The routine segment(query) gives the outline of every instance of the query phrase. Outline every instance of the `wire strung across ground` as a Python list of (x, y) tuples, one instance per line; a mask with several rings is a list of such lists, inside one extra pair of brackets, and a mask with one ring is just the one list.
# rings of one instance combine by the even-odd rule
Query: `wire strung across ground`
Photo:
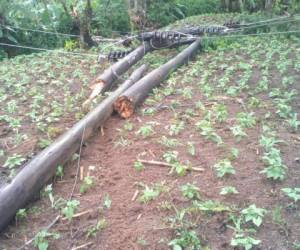
[(98, 55), (96, 54), (87, 53), (71, 52), (64, 51), (51, 49), (40, 48), (28, 46), (19, 45), (4, 43), (0, 43), (0, 45), (11, 47), (14, 47), (28, 49), (42, 51), (44, 51), (56, 53), (60, 53), (72, 55), (78, 55), (85, 56), (98, 57)]
[(294, 18), (290, 19), (281, 21), (279, 21), (268, 23), (255, 25), (251, 26), (247, 26), (235, 29), (233, 29), (227, 32), (229, 33), (238, 32), (248, 29), (252, 29), (261, 27), (277, 25), (283, 24), (287, 23), (298, 22), (300, 21), (300, 19), (295, 19)]

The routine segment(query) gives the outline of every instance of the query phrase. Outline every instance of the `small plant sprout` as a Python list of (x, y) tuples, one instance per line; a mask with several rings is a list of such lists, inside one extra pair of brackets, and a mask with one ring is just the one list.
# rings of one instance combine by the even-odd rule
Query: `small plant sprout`
[(219, 145), (223, 143), (223, 141), (221, 137), (215, 132), (210, 121), (206, 120), (199, 121), (201, 122), (196, 123), (196, 127), (200, 130), (201, 130), (201, 135), (203, 135), (206, 139), (211, 140)]
[(55, 175), (56, 176), (62, 179), (64, 175), (64, 170), (63, 166), (59, 165), (56, 170)]
[(62, 210), (62, 214), (65, 215), (68, 220), (71, 221), (73, 217), (75, 212), (78, 208), (80, 204), (81, 203), (77, 200), (69, 200), (66, 205)]
[(166, 136), (162, 136), (159, 141), (160, 144), (164, 145), (164, 146), (169, 148), (173, 148), (179, 145), (180, 145), (179, 141), (176, 139), (167, 138)]
[(124, 125), (124, 130), (128, 131), (132, 131), (134, 127), (134, 126), (131, 122), (127, 121), (126, 121)]
[(252, 247), (260, 244), (261, 242), (262, 241), (253, 238), (249, 236), (247, 236), (243, 234), (236, 234), (234, 238), (231, 241), (231, 246), (235, 246), (234, 247), (238, 246), (242, 247), (246, 250), (248, 250), (252, 249)]
[(290, 119), (288, 120), (287, 121), (293, 132), (297, 132), (300, 126), (300, 122), (297, 117), (297, 113), (294, 113)]
[(10, 168), (8, 169), (13, 169), (18, 167), (27, 159), (23, 157), (22, 156), (17, 154), (13, 154), (13, 156), (9, 157), (8, 157), (3, 166), (6, 167)]
[(133, 166), (136, 170), (140, 171), (144, 169), (144, 164), (141, 162), (137, 160), (138, 161), (135, 161)]
[(257, 208), (255, 204), (253, 204), (249, 206), (249, 207), (242, 210), (241, 213), (243, 216), (245, 220), (245, 222), (251, 222), (258, 227), (262, 224), (263, 218), (267, 212), (267, 210), (261, 208)]
[(201, 242), (197, 235), (195, 231), (179, 230), (177, 234), (177, 238), (176, 238), (171, 241), (170, 241), (168, 245), (172, 247), (173, 250), (192, 249), (201, 249)]
[(223, 104), (217, 104), (213, 106), (213, 109), (214, 115), (217, 121), (221, 123), (226, 121), (228, 117), (228, 112), (226, 106)]
[(27, 217), (27, 213), (26, 209), (19, 209), (16, 214), (16, 219), (17, 221), (23, 219)]
[(291, 199), (295, 202), (299, 201), (300, 199), (300, 188), (282, 188), (281, 191), (283, 192)]
[(233, 147), (233, 149), (232, 147), (230, 153), (229, 158), (230, 160), (234, 160), (238, 158), (239, 154), (239, 150), (238, 149)]
[(143, 203), (147, 203), (152, 200), (153, 200), (159, 196), (160, 194), (160, 190), (158, 190), (158, 189), (154, 187), (150, 187), (146, 185), (144, 185), (144, 191), (143, 189), (142, 194), (139, 198), (139, 201)]
[(103, 218), (99, 220), (96, 225), (89, 229), (88, 230), (87, 235), (88, 239), (90, 237), (96, 237), (97, 233), (102, 230), (106, 228), (107, 224), (106, 220)]
[(237, 140), (239, 142), (243, 137), (247, 137), (247, 135), (243, 130), (241, 126), (237, 125), (236, 126), (230, 127), (230, 129), (232, 133)]
[(60, 235), (56, 233), (50, 233), (45, 230), (41, 230), (43, 231), (38, 232), (35, 236), (33, 244), (36, 247), (40, 250), (47, 250), (49, 245), (48, 239), (50, 238), (55, 239), (55, 240), (60, 238)]
[(89, 189), (93, 187), (95, 183), (94, 178), (91, 176), (85, 176), (85, 177), (81, 185), (80, 186), (80, 190), (79, 190), (81, 194), (82, 194), (86, 193)]
[(188, 149), (188, 153), (192, 156), (195, 156), (196, 154), (196, 150), (195, 146), (193, 142), (188, 142), (187, 145)]
[(193, 184), (188, 183), (186, 184), (181, 186), (181, 191), (183, 196), (189, 199), (200, 199), (200, 192), (199, 194), (200, 189)]
[(246, 128), (254, 127), (256, 124), (256, 120), (255, 116), (253, 112), (249, 113), (242, 112), (237, 114), (237, 120), (241, 127)]
[(165, 153), (164, 152), (163, 157), (166, 162), (171, 164), (177, 162), (178, 160), (178, 152), (176, 151), (169, 151)]
[(103, 201), (104, 206), (106, 209), (110, 209), (112, 204), (112, 201), (109, 195), (107, 193), (104, 198), (104, 203)]
[(185, 123), (182, 121), (177, 121), (176, 123), (169, 126), (169, 135), (172, 136), (177, 135), (182, 131), (183, 131), (185, 127)]
[(151, 125), (145, 125), (141, 127), (136, 133), (137, 135), (141, 135), (144, 139), (145, 138), (149, 137), (154, 134), (154, 131)]
[(235, 174), (236, 172), (230, 161), (231, 160), (225, 159), (223, 160), (222, 160), (214, 165), (215, 170), (216, 168), (217, 175), (218, 177), (222, 177), (229, 174)]
[(220, 192), (220, 195), (226, 195), (233, 194), (237, 194), (239, 193), (235, 187), (231, 186), (225, 186), (227, 187), (223, 187)]

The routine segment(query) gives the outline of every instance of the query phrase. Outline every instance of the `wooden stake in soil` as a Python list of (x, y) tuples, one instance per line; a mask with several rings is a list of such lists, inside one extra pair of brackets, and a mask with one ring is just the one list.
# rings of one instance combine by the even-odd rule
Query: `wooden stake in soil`
[(165, 79), (166, 79), (170, 72), (174, 70), (190, 59), (196, 52), (199, 48), (201, 44), (199, 38), (191, 44), (191, 45), (165, 64), (154, 70), (148, 74), (140, 80), (133, 86), (126, 90), (117, 100), (114, 104), (114, 109), (118, 112), (121, 117), (125, 118), (129, 118), (134, 112), (135, 107), (144, 100), (151, 90), (158, 85)]
[(18, 209), (23, 208), (30, 200), (51, 178), (54, 174), (58, 165), (62, 165), (70, 159), (73, 154), (78, 150), (82, 142), (87, 140), (107, 119), (113, 111), (113, 103), (125, 90), (136, 82), (147, 71), (148, 65), (144, 65), (133, 72), (129, 79), (123, 83), (120, 87), (81, 120), (48, 147), (42, 151), (28, 163), (23, 168), (10, 183), (0, 189), (0, 232), (4, 229), (13, 218)]

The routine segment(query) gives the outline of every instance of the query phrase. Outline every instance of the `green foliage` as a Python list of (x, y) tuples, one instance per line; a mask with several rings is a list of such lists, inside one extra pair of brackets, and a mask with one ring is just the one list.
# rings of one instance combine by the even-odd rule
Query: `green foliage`
[(300, 199), (300, 188), (282, 188), (281, 191), (283, 192), (291, 199), (295, 202), (299, 201)]
[(71, 221), (75, 212), (78, 208), (80, 204), (81, 203), (77, 200), (71, 200), (69, 201), (68, 201), (66, 205), (62, 210), (62, 212), (66, 217), (69, 221)]
[(87, 237), (96, 237), (97, 233), (102, 230), (106, 228), (107, 224), (106, 220), (103, 218), (99, 220), (96, 225), (91, 228), (89, 228), (87, 233)]
[(152, 200), (153, 200), (159, 196), (160, 194), (160, 190), (156, 187), (150, 187), (146, 185), (144, 187), (144, 191), (143, 189), (142, 194), (139, 198), (139, 201), (143, 203), (147, 203)]
[(27, 159), (23, 157), (20, 155), (16, 154), (12, 155), (14, 156), (8, 157), (3, 166), (8, 168), (11, 169), (18, 167)]
[(109, 195), (107, 193), (104, 198), (104, 206), (106, 209), (110, 209), (112, 204), (112, 201)]
[(193, 184), (188, 183), (186, 184), (181, 186), (181, 191), (183, 196), (189, 199), (200, 199), (200, 192), (199, 194), (200, 189)]
[(236, 194), (238, 194), (239, 193), (235, 187), (231, 186), (225, 186), (227, 187), (223, 187), (220, 192), (221, 195)]
[(221, 137), (217, 134), (212, 126), (211, 122), (207, 120), (203, 120), (197, 123), (196, 122), (196, 126), (200, 131), (201, 129), (201, 135), (203, 135), (206, 139), (211, 140), (219, 145), (223, 143), (223, 141)]
[(47, 250), (49, 245), (48, 239), (50, 238), (55, 239), (59, 239), (60, 237), (60, 235), (56, 233), (50, 233), (45, 230), (41, 230), (43, 231), (38, 232), (35, 237), (34, 240), (33, 245), (39, 249), (40, 250)]
[(194, 211), (202, 211), (210, 213), (214, 213), (225, 212), (231, 211), (231, 209), (227, 206), (217, 201), (209, 200), (207, 201), (193, 201), (193, 204), (191, 210)]
[(170, 241), (168, 245), (171, 246), (173, 250), (180, 250), (187, 249), (196, 250), (200, 250), (201, 248), (201, 242), (197, 235), (195, 231), (180, 230), (177, 234), (177, 238), (176, 238), (171, 241)]
[(231, 241), (231, 246), (240, 246), (244, 248), (245, 250), (249, 250), (254, 246), (258, 245), (262, 242), (261, 241), (253, 238), (249, 236), (247, 236), (243, 234), (236, 234), (234, 238)]
[(83, 194), (87, 192), (90, 188), (94, 186), (95, 182), (93, 177), (91, 176), (86, 176), (83, 181), (81, 185), (80, 186), (80, 193)]
[(218, 177), (222, 177), (228, 174), (235, 174), (236, 172), (230, 161), (231, 160), (225, 159), (223, 160), (222, 160), (214, 165), (215, 170), (216, 168), (217, 175)]
[(16, 214), (16, 219), (19, 220), (27, 217), (27, 213), (26, 209), (19, 209)]
[(145, 138), (149, 137), (154, 134), (154, 131), (151, 125), (145, 125), (141, 127), (136, 133), (137, 135), (141, 135), (144, 139)]
[(267, 212), (266, 210), (261, 208), (257, 208), (255, 204), (253, 204), (249, 206), (249, 207), (242, 210), (241, 213), (244, 217), (245, 221), (247, 222), (251, 221), (252, 223), (258, 227), (262, 224), (262, 220), (264, 216)]
[(144, 164), (141, 162), (137, 160), (137, 161), (134, 162), (134, 165), (133, 165), (136, 170), (140, 171), (144, 169)]

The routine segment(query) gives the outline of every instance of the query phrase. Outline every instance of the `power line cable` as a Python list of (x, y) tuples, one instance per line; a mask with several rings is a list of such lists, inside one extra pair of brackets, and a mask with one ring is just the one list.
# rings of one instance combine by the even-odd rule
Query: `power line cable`
[(265, 36), (276, 35), (291, 34), (300, 33), (300, 30), (292, 30), (290, 31), (277, 32), (261, 33), (248, 34), (240, 35), (234, 35), (214, 36), (209, 37), (207, 36), (203, 38), (210, 39), (227, 38), (237, 38), (241, 37), (256, 36)]
[(237, 32), (242, 31), (247, 29), (251, 29), (261, 27), (274, 25), (278, 25), (288, 23), (296, 22), (300, 21), (300, 19), (294, 19), (293, 17), (293, 19), (281, 21), (274, 22), (263, 24), (256, 25), (252, 26), (247, 26), (236, 29), (233, 29), (228, 32)]
[(44, 51), (56, 53), (60, 53), (74, 55), (78, 55), (87, 56), (98, 57), (98, 55), (97, 54), (85, 53), (70, 52), (57, 50), (49, 49), (40, 48), (28, 46), (18, 45), (4, 43), (0, 43), (0, 45), (11, 47), (14, 47), (28, 49), (40, 51)]

